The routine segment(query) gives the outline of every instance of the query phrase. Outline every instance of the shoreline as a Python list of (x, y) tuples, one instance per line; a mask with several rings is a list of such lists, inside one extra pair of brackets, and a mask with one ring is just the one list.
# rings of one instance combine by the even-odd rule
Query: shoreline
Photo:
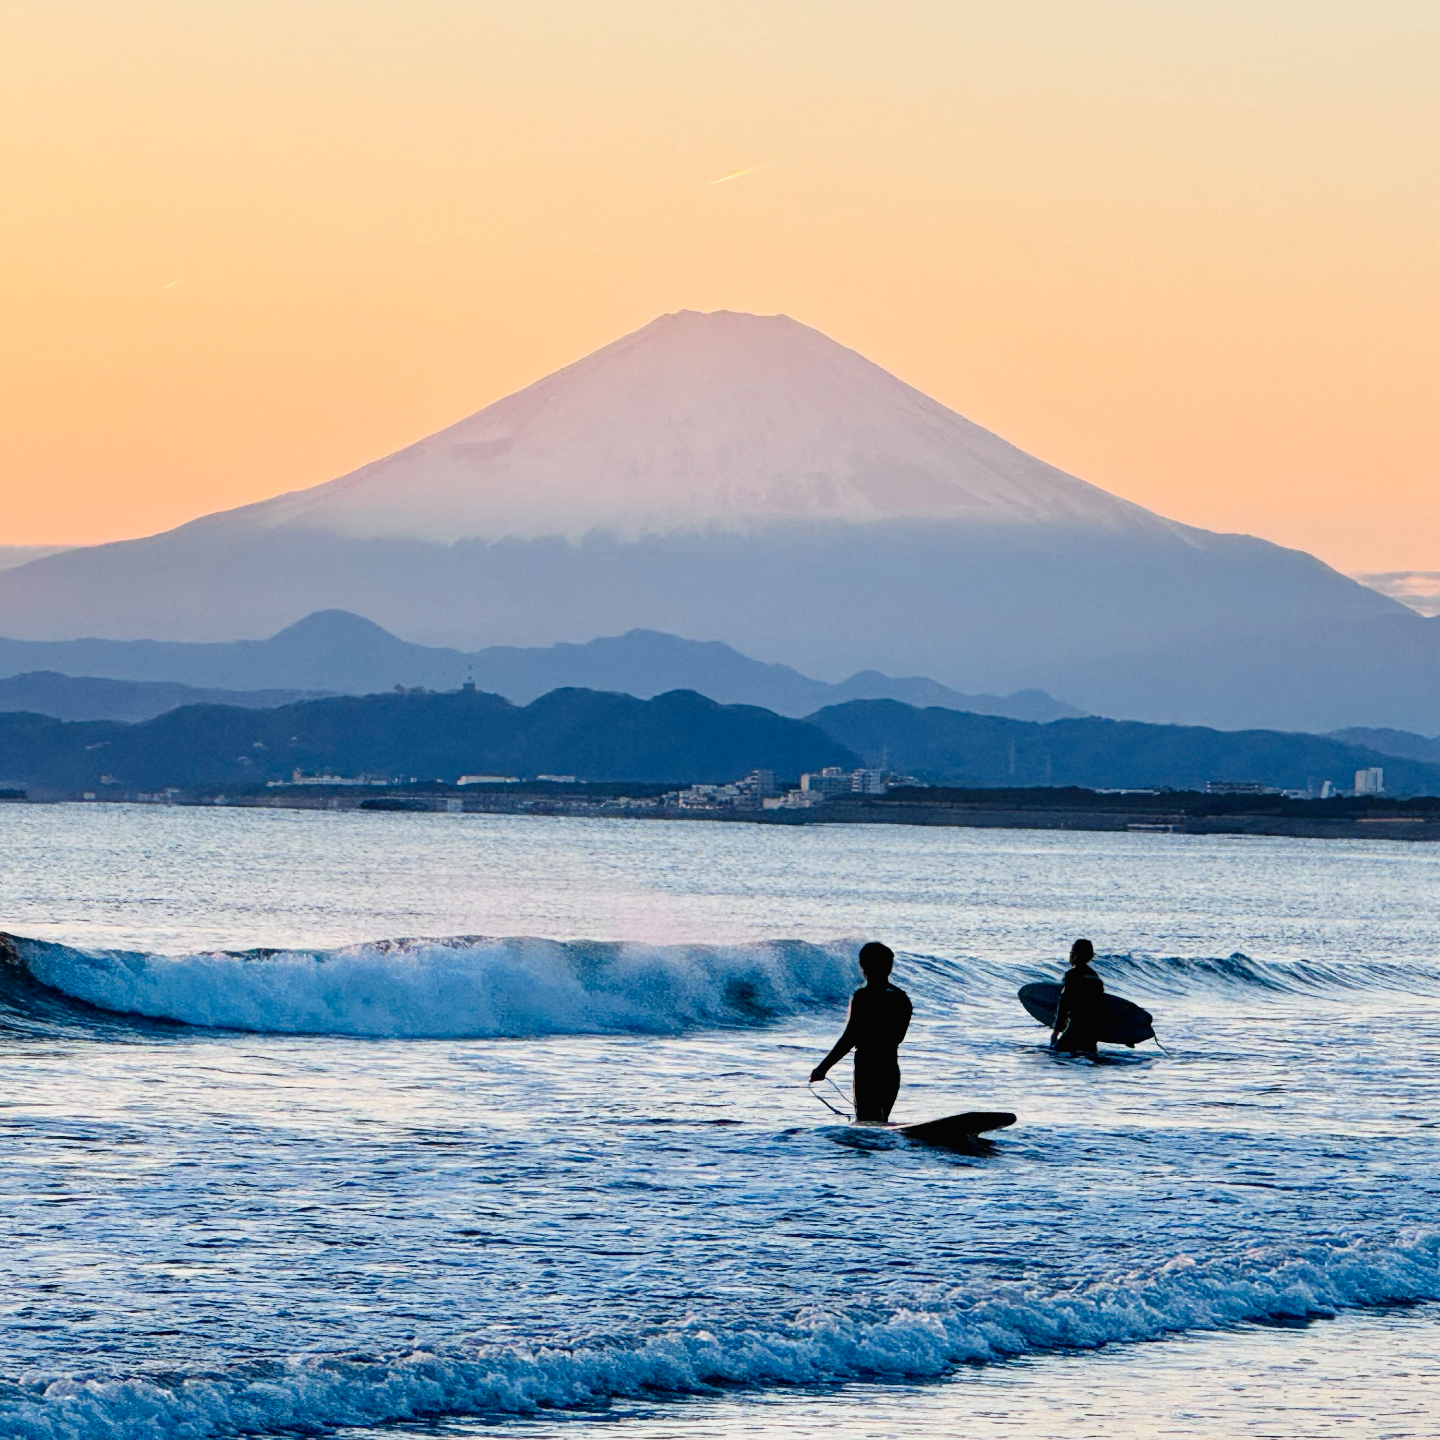
[(624, 819), (769, 825), (876, 824), (973, 828), (1216, 835), (1247, 835), (1323, 839), (1382, 839), (1415, 842), (1440, 841), (1440, 801), (1298, 801), (1268, 805), (1193, 792), (1117, 794), (1077, 791), (994, 791), (909, 790), (888, 795), (839, 796), (807, 808), (766, 809), (664, 805), (658, 800), (665, 787), (651, 784), (556, 787), (546, 790), (476, 791), (434, 784), (421, 786), (331, 787), (215, 793), (174, 790), (91, 795), (47, 794), (12, 798), (8, 803), (148, 804), (193, 807), (291, 809), (376, 813), (500, 814), (592, 819)]

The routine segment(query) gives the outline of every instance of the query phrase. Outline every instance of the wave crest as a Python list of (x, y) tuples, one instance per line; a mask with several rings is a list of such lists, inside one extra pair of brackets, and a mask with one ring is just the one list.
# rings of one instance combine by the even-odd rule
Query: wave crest
[(518, 938), (463, 937), (385, 941), (328, 950), (264, 950), (171, 956), (103, 949), (85, 949), (7, 936), (7, 952), (26, 977), (70, 999), (109, 1012), (214, 1028), (270, 1033), (347, 1035), (386, 1038), (491, 1038), (593, 1033), (671, 1034), (699, 1028), (758, 1024), (845, 999), (855, 982), (852, 950), (785, 940), (738, 946), (662, 946)]
[(1158, 993), (1187, 993), (1193, 991), (1236, 989), (1264, 990), (1279, 995), (1341, 993), (1374, 990), (1433, 995), (1440, 987), (1440, 975), (1433, 966), (1401, 961), (1348, 961), (1301, 959), (1286, 960), (1258, 959), (1237, 952), (1225, 957), (1180, 957), (1122, 953), (1097, 957), (1096, 967), (1104, 976), (1122, 977)]

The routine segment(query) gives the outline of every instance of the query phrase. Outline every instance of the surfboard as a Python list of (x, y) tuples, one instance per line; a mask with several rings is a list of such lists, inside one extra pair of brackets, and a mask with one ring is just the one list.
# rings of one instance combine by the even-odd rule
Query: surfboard
[(895, 1127), (900, 1134), (913, 1141), (948, 1148), (964, 1148), (972, 1146), (985, 1132), (1004, 1128), (1014, 1124), (1017, 1117), (1011, 1112), (967, 1112), (920, 1123)]
[[(1149, 1012), (1131, 1002), (1107, 993), (1104, 998), (1097, 1038), (1100, 1042), (1133, 1046), (1145, 1040), (1154, 1038), (1153, 1017)], [(1019, 999), (1029, 1014), (1040, 1023), (1054, 1028), (1061, 990), (1060, 984), (1052, 982), (1036, 982), (1023, 986), (1018, 993)]]

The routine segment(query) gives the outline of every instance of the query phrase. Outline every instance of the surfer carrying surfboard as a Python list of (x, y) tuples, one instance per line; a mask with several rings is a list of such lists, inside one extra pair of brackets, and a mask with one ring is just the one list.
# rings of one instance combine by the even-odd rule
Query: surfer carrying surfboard
[(859, 964), (867, 983), (851, 997), (846, 1027), (830, 1052), (811, 1074), (811, 1084), (820, 1081), (851, 1049), (855, 1049), (853, 1093), (857, 1122), (886, 1122), (899, 1092), (898, 1047), (904, 1040), (913, 1011), (908, 995), (889, 982), (895, 956), (890, 948), (878, 942), (868, 942), (859, 951)]
[(1095, 954), (1093, 944), (1087, 939), (1077, 939), (1072, 946), (1069, 958), (1070, 967), (1062, 983), (1051, 1041), (1053, 1049), (1075, 1053), (1096, 1054), (1105, 993), (1103, 981), (1090, 966)]

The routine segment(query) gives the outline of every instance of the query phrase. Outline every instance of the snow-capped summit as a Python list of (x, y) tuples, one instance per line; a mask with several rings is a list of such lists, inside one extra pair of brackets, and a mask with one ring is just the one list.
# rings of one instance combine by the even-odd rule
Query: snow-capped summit
[(777, 520), (958, 520), (1116, 527), (1167, 524), (1157, 516), (1045, 464), (916, 390), (857, 353), (789, 317), (683, 311), (666, 316), (426, 439), (331, 482), (207, 520), (318, 529), (354, 538), (488, 539), (580, 536), (598, 530), (626, 538), (697, 529), (745, 530)]

